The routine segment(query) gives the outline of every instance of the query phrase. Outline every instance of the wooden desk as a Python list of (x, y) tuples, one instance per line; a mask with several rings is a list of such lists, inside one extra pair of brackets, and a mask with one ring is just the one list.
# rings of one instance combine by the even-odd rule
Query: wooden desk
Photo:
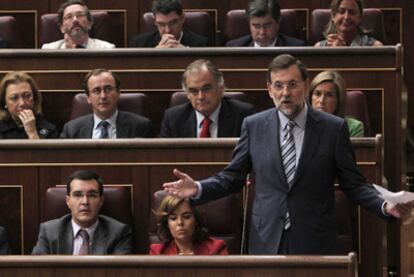
[(312, 277), (357, 277), (356, 256), (351, 253), (347, 256), (228, 256), (224, 257), (214, 256), (135, 256), (86, 256), (82, 257), (68, 256), (39, 256), (35, 257), (21, 256), (12, 256), (0, 257), (0, 276), (30, 277), (50, 277), (58, 276), (62, 277), (79, 276), (104, 276), (125, 277), (134, 276), (141, 277), (164, 276), (179, 277), (183, 276), (206, 277), (215, 276), (219, 277), (242, 276), (247, 277), (254, 276), (273, 277), (277, 276)]

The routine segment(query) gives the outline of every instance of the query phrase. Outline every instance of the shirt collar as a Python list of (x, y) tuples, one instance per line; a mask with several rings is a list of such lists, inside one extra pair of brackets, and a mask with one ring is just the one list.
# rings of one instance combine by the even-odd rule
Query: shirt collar
[[(212, 122), (214, 124), (218, 125), (218, 122), (219, 112), (222, 104), (220, 100), (220, 103), (218, 107), (216, 109), (209, 117), (209, 118)], [(196, 117), (198, 125), (198, 127), (200, 127), (202, 122), (205, 117), (205, 116), (201, 114), (201, 113), (196, 110)]]
[(77, 236), (80, 229), (82, 229), (86, 230), (90, 238), (90, 242), (91, 241), (93, 240), (93, 236), (98, 225), (98, 220), (94, 221), (96, 222), (90, 226), (86, 228), (81, 228), (72, 218), (71, 222), (73, 230), (74, 237), (76, 237)]
[(94, 129), (96, 129), (99, 123), (104, 120), (108, 122), (110, 126), (115, 128), (116, 124), (116, 122), (118, 114), (118, 110), (116, 110), (114, 114), (110, 117), (106, 119), (103, 119), (99, 118), (95, 113), (94, 116)]
[[(308, 109), (307, 105), (305, 102), (304, 107), (302, 110), (293, 120), (295, 122), (296, 126), (297, 127), (302, 128), (300, 129), (305, 130), (306, 124), (306, 120)], [(281, 130), (284, 130), (287, 124), (290, 120), (290, 119), (285, 116), (279, 109), (278, 112), (280, 123)]]

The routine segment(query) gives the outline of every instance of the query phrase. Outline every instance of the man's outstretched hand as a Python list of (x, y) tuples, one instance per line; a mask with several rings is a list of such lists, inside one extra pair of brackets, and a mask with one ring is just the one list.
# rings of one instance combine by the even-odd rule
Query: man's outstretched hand
[(177, 169), (173, 169), (173, 173), (179, 180), (172, 182), (168, 182), (163, 184), (163, 188), (168, 194), (177, 196), (181, 198), (189, 198), (194, 196), (197, 195), (198, 189), (198, 188), (195, 182), (190, 176), (185, 173), (182, 172)]

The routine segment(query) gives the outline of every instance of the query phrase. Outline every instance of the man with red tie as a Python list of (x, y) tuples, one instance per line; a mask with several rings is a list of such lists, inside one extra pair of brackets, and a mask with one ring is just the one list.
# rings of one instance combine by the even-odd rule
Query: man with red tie
[(223, 76), (220, 70), (210, 61), (202, 59), (193, 62), (187, 67), (182, 77), (182, 87), (185, 92), (189, 102), (167, 109), (165, 112), (161, 127), (160, 137), (239, 137), (242, 123), (244, 118), (254, 113), (254, 107), (250, 104), (246, 103), (223, 96), (225, 86)]

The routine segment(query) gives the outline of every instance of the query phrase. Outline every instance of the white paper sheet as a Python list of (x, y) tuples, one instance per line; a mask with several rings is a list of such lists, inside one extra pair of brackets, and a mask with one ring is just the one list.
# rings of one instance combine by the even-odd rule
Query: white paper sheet
[(380, 192), (382, 198), (387, 201), (391, 203), (391, 204), (404, 203), (414, 200), (414, 193), (406, 191), (392, 192), (380, 186), (373, 184), (376, 190)]

